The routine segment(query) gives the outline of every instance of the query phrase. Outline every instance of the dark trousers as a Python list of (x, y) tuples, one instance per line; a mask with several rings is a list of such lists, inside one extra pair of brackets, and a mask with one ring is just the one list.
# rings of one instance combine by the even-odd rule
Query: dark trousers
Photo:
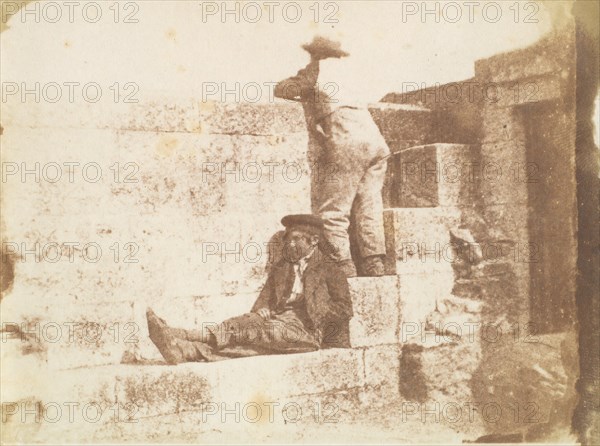
[(260, 352), (287, 353), (313, 351), (319, 349), (319, 344), (312, 330), (308, 328), (309, 323), (302, 309), (289, 307), (275, 313), (271, 319), (265, 320), (256, 313), (248, 313), (225, 320), (216, 327), (207, 329), (216, 337), (216, 353), (227, 348), (242, 346), (254, 349)]

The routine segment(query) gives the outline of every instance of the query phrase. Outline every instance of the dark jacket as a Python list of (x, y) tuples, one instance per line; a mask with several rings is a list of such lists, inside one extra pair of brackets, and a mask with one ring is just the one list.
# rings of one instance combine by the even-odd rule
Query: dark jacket
[[(316, 255), (310, 258), (303, 276), (304, 286), (304, 300), (308, 317), (320, 343), (325, 347), (349, 347), (348, 334), (348, 323), (353, 314), (351, 297), (346, 277), (340, 269), (333, 262), (321, 260), (322, 256)], [(274, 312), (281, 309), (290, 295), (295, 277), (292, 263), (282, 260), (272, 267), (266, 282), (260, 294), (251, 311), (255, 312), (262, 308), (267, 308)]]

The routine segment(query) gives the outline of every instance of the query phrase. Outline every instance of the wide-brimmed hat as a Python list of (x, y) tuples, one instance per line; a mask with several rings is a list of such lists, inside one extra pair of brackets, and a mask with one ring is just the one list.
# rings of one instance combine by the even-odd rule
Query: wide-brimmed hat
[(314, 57), (319, 59), (347, 57), (350, 54), (341, 49), (341, 43), (322, 36), (315, 36), (312, 42), (302, 45), (302, 48), (308, 52)]

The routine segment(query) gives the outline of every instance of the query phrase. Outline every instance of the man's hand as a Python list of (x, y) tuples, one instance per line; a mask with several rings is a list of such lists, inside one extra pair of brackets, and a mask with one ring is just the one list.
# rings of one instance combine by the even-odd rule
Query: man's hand
[(257, 314), (263, 318), (265, 320), (267, 320), (271, 318), (271, 311), (267, 308), (262, 308), (257, 311)]

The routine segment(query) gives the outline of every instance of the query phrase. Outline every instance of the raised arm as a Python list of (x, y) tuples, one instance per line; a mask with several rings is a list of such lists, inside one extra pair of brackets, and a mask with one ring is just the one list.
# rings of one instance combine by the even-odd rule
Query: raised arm
[(281, 81), (275, 86), (274, 93), (275, 97), (301, 102), (312, 100), (316, 97), (317, 91), (317, 80), (319, 72), (319, 60), (312, 58), (310, 63), (306, 67), (302, 69), (294, 76)]

